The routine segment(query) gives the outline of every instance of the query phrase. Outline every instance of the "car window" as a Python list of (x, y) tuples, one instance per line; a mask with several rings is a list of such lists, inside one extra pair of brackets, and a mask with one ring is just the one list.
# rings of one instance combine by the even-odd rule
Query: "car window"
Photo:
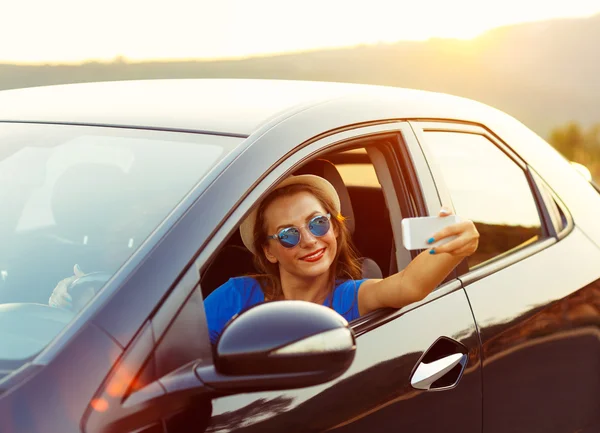
[(103, 284), (132, 254), (184, 196), (241, 139), (206, 135), (60, 125), (8, 124), (0, 124), (0, 197), (2, 204), (0, 215), (0, 353), (0, 361), (27, 358), (41, 350), (93, 296)]
[[(355, 326), (364, 326), (369, 320), (362, 320), (358, 311), (357, 280), (384, 278), (408, 265), (413, 255), (403, 247), (401, 241), (401, 222), (403, 217), (416, 215), (407, 199), (411, 194), (423, 201), (418, 190), (407, 184), (396, 153), (400, 137), (395, 133), (387, 135), (365, 136), (340, 143), (331, 139), (332, 146), (326, 151), (317, 147), (324, 144), (318, 142), (295, 153), (278, 167), (295, 176), (306, 175), (319, 176), (329, 181), (339, 197), (341, 218), (335, 218), (344, 224), (357, 256), (355, 261), (354, 254), (344, 254), (330, 293), (320, 301), (331, 307)], [(202, 251), (199, 256), (200, 280), (211, 343), (216, 342), (227, 323), (248, 308), (267, 299), (283, 299), (277, 279), (279, 262), (264, 254), (266, 248), (256, 248), (261, 256), (255, 257), (251, 251), (257, 247), (249, 233), (266, 235), (263, 246), (268, 242), (273, 244), (278, 254), (287, 251), (277, 247), (277, 243), (288, 242), (288, 237), (267, 236), (254, 219), (255, 212), (260, 209), (260, 200), (282, 179), (269, 172), (244, 202), (241, 209), (236, 209), (208, 244), (213, 248)], [(218, 181), (228, 183), (237, 176), (233, 167), (228, 167)], [(285, 215), (284, 206), (278, 206), (278, 212)], [(290, 258), (299, 251), (289, 250)], [(298, 242), (302, 238), (294, 237), (291, 242)], [(272, 229), (273, 234), (278, 230), (276, 223)], [(293, 220), (294, 215), (282, 219)], [(289, 206), (295, 206), (290, 200)], [(296, 261), (290, 261), (292, 267)]]
[(477, 252), (468, 258), (469, 267), (472, 268), (497, 257), (536, 241), (542, 236), (542, 227), (536, 202), (524, 170), (488, 139), (482, 135), (466, 133), (435, 131), (425, 131), (424, 135), (427, 147), (440, 170), (451, 196), (456, 213), (460, 216), (474, 221), (480, 234), (480, 243)]
[[(377, 178), (375, 169), (364, 149), (349, 151), (335, 152), (307, 162), (296, 170), (294, 174), (312, 174), (324, 177), (334, 185), (341, 197), (343, 214), (350, 231), (353, 243), (359, 255), (371, 259), (367, 262), (374, 269), (381, 272), (383, 276), (387, 276), (389, 267), (390, 257), (394, 241), (390, 220), (382, 188)], [(229, 237), (225, 244), (215, 256), (204, 272), (202, 278), (202, 288), (205, 297), (230, 278), (260, 274), (251, 254), (243, 244), (237, 228)], [(348, 153), (359, 153), (362, 159), (360, 163), (346, 163)]]
[(381, 187), (377, 178), (376, 172), (372, 164), (360, 164), (356, 163), (352, 164), (343, 163), (336, 166), (346, 186), (351, 187), (357, 186), (370, 187)]
[(559, 234), (567, 229), (568, 223), (567, 217), (564, 211), (555, 199), (551, 190), (547, 184), (538, 174), (531, 170), (531, 174), (539, 190), (541, 197), (548, 212), (548, 216), (553, 226), (556, 233)]
[(339, 173), (344, 183), (348, 187), (370, 187), (381, 188), (375, 168), (369, 158), (365, 148), (359, 148), (340, 152), (339, 157), (335, 159), (335, 166)]

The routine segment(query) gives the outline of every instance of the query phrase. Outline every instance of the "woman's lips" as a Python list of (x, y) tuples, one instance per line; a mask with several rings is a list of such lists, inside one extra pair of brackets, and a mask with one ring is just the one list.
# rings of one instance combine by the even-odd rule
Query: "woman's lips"
[(300, 259), (304, 261), (311, 262), (315, 262), (321, 259), (324, 255), (326, 248), (322, 248), (308, 255), (301, 257)]

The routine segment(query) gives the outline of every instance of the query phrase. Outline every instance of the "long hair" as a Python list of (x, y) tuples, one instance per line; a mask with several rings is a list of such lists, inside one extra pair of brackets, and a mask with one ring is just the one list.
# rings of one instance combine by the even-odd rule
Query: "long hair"
[(337, 230), (337, 251), (330, 269), (330, 286), (329, 293), (333, 292), (337, 280), (357, 279), (361, 278), (361, 268), (356, 250), (353, 245), (349, 231), (341, 215), (336, 215), (333, 202), (319, 190), (309, 185), (299, 184), (294, 184), (276, 190), (267, 196), (259, 206), (254, 231), (254, 248), (257, 253), (254, 257), (254, 261), (259, 274), (253, 276), (258, 280), (265, 295), (265, 300), (274, 300), (283, 299), (283, 294), (278, 263), (271, 263), (264, 254), (263, 248), (269, 240), (265, 221), (265, 211), (269, 205), (279, 197), (295, 194), (301, 192), (308, 192), (317, 198), (327, 212), (332, 215), (331, 220), (332, 226)]

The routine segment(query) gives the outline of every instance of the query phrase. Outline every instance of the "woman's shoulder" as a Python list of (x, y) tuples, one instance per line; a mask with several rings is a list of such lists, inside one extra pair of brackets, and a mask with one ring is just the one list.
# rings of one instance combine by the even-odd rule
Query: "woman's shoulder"
[(349, 321), (356, 319), (360, 316), (358, 306), (358, 294), (360, 286), (367, 280), (363, 279), (358, 280), (350, 279), (344, 280), (336, 280), (336, 286), (331, 299), (331, 305), (335, 311), (336, 311)]
[(236, 287), (260, 286), (258, 279), (254, 277), (250, 276), (241, 276), (239, 277), (234, 277), (229, 279), (225, 284), (229, 284)]
[(336, 284), (335, 288), (333, 292), (333, 303), (340, 302), (345, 305), (347, 302), (353, 303), (357, 299), (358, 293), (360, 286), (368, 279), (361, 279), (357, 280), (351, 279), (344, 280), (336, 280)]
[(237, 297), (241, 296), (245, 297), (251, 295), (254, 291), (254, 289), (260, 289), (260, 285), (257, 279), (249, 276), (243, 276), (239, 277), (235, 277), (231, 278), (217, 288), (205, 299), (215, 301), (218, 299), (229, 298), (233, 296)]
[(356, 279), (358, 280), (352, 279), (338, 279), (340, 280), (336, 280), (336, 290), (346, 291), (350, 290), (354, 290), (357, 291), (362, 284), (366, 281), (368, 281), (368, 279)]

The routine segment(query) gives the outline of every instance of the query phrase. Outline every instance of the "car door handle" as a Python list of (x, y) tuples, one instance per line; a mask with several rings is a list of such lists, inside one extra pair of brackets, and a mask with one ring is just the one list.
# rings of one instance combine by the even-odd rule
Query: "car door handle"
[(428, 363), (421, 362), (416, 369), (411, 378), (411, 384), (413, 388), (424, 390), (429, 390), (432, 384), (441, 378), (461, 362), (466, 360), (467, 354), (455, 353), (444, 357), (438, 360)]

